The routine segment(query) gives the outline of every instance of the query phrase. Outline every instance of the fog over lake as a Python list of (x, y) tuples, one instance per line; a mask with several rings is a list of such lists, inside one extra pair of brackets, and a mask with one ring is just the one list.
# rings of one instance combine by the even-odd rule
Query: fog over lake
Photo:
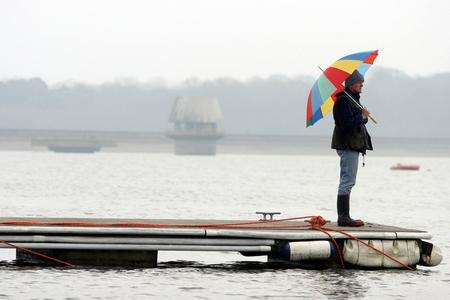
[[(199, 79), (192, 78), (176, 85), (168, 85), (161, 82), (142, 82), (135, 80), (126, 80), (109, 82), (102, 84), (72, 83), (49, 85), (40, 78), (22, 79), (13, 79), (0, 82), (0, 128), (77, 130), (124, 131), (162, 132), (166, 129), (171, 108), (177, 96), (209, 96), (218, 98), (224, 117), (224, 129), (227, 134), (309, 135), (329, 135), (333, 124), (331, 116), (325, 118), (312, 127), (305, 129), (306, 100), (314, 78), (306, 76), (289, 77), (281, 75), (274, 75), (264, 78), (256, 77), (246, 80), (238, 80), (231, 78), (221, 78), (203, 81)], [(447, 117), (450, 110), (450, 72), (423, 77), (411, 77), (398, 70), (386, 69), (374, 66), (368, 73), (361, 101), (367, 106), (378, 121), (378, 125), (369, 124), (369, 130), (375, 136), (391, 137), (450, 138), (450, 133)]]

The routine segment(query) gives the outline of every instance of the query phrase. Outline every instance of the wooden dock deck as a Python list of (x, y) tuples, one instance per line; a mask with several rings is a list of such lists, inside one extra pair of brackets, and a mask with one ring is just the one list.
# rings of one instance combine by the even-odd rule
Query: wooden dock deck
[[(327, 228), (327, 232), (315, 229), (305, 220), (282, 219), (273, 221), (249, 220), (149, 219), (81, 218), (7, 218), (0, 218), (0, 248), (9, 248), (12, 244), (17, 247), (38, 251), (58, 257), (83, 263), (102, 264), (106, 261), (115, 265), (137, 262), (141, 264), (150, 261), (152, 266), (156, 265), (157, 251), (236, 251), (246, 255), (272, 255), (279, 250), (281, 246), (291, 242), (308, 241), (329, 241), (333, 239), (347, 240), (349, 236), (337, 231), (342, 230), (358, 239), (385, 240), (424, 240), (431, 239), (431, 235), (426, 231), (369, 223), (362, 227), (339, 227), (333, 222), (326, 223), (323, 228)], [(20, 248), (17, 252), (19, 259), (31, 259)]]
[[(23, 234), (28, 233), (32, 234), (53, 233), (67, 234), (106, 235), (110, 234), (125, 235), (156, 235), (212, 237), (234, 237), (257, 238), (267, 238), (288, 240), (297, 239), (329, 239), (330, 237), (324, 233), (313, 230), (305, 220), (293, 221), (276, 220), (272, 221), (244, 220), (191, 219), (126, 219), (104, 218), (0, 218), (0, 234)], [(335, 230), (344, 230), (359, 238), (404, 239), (414, 238), (421, 239), (431, 239), (431, 235), (425, 231), (372, 223), (368, 223), (362, 227), (338, 227), (334, 221), (324, 225), (328, 228)], [(338, 232), (329, 232), (335, 238), (346, 238)]]

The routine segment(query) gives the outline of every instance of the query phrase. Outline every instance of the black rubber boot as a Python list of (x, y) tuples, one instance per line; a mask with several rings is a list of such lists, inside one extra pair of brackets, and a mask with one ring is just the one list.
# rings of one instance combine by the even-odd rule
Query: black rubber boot
[(349, 212), (350, 206), (349, 208), (350, 195), (338, 195), (337, 199), (338, 225), (338, 226), (353, 227), (359, 227), (364, 225), (364, 222), (361, 220), (354, 220), (350, 217)]

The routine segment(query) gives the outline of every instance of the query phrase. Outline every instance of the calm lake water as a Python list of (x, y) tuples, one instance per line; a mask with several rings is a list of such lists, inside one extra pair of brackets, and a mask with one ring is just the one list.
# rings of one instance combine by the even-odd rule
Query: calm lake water
[[(450, 268), (447, 261), (450, 255), (450, 157), (404, 156), (368, 156), (365, 168), (360, 168), (357, 185), (352, 194), (352, 215), (373, 222), (426, 230), (433, 234), (432, 241), (442, 249), (444, 260), (437, 268), (420, 268), (413, 272), (389, 270), (384, 271), (273, 269), (264, 264), (264, 257), (249, 258), (232, 253), (172, 252), (160, 252), (158, 269), (23, 268), (14, 266), (11, 262), (14, 252), (8, 249), (0, 252), (3, 262), (0, 266), (0, 298), (26, 298), (67, 299), (90, 298), (116, 299), (172, 298), (176, 297), (209, 299), (232, 298), (360, 298), (378, 299), (425, 298), (445, 299), (450, 293)], [(223, 154), (212, 157), (178, 156), (167, 153), (99, 153), (91, 155), (25, 151), (21, 152), (2, 151), (0, 155), (1, 216), (54, 217), (173, 218), (205, 218), (256, 219), (255, 210), (274, 210), (283, 212), (282, 217), (290, 217), (319, 214), (328, 219), (335, 219), (335, 199), (338, 177), (338, 161), (336, 155), (249, 155)], [(399, 162), (421, 164), (419, 172), (390, 171), (389, 167)]]

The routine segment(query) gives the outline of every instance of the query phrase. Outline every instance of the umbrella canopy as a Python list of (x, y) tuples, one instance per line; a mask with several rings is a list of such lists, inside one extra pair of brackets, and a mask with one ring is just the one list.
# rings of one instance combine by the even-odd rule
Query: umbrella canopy
[(325, 70), (316, 81), (310, 91), (308, 98), (306, 114), (306, 127), (310, 126), (314, 124), (332, 111), (335, 99), (337, 93), (343, 90), (343, 82), (357, 69), (363, 76), (373, 63), (378, 54), (378, 50), (370, 51), (356, 53), (345, 56), (338, 60)]

